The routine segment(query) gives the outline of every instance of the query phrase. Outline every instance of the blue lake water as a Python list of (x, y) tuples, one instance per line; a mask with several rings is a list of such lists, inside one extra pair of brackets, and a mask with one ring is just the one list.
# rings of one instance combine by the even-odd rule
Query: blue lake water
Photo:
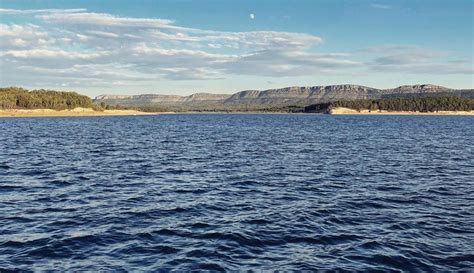
[(397, 270), (473, 270), (474, 264), (474, 118), (457, 116), (364, 116), (217, 114), (109, 117), (0, 118), (0, 269), (118, 270), (197, 269), (223, 270), (246, 269), (298, 270), (302, 269)]

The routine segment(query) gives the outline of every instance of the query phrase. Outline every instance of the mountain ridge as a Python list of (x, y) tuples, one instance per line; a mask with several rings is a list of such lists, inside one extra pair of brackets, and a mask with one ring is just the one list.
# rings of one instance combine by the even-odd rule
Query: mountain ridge
[(453, 95), (474, 97), (474, 89), (453, 89), (437, 85), (429, 84), (402, 85), (394, 88), (386, 89), (380, 89), (361, 85), (349, 84), (342, 84), (340, 85), (316, 86), (292, 86), (280, 88), (261, 90), (245, 90), (230, 94), (196, 93), (187, 96), (173, 95), (148, 94), (134, 95), (102, 95), (98, 96), (93, 100), (98, 103), (116, 104), (130, 106), (161, 106), (170, 108), (177, 107), (182, 107), (189, 109), (203, 110), (203, 109), (229, 106), (235, 108), (242, 106), (258, 108), (259, 107), (264, 108), (269, 106), (276, 107), (295, 105), (308, 105), (316, 103), (321, 103), (344, 100), (371, 99), (378, 99), (386, 97)]

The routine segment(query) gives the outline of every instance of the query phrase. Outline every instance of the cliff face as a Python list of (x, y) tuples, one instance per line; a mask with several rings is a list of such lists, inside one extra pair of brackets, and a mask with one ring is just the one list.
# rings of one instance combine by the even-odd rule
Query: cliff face
[(159, 105), (166, 105), (195, 104), (204, 103), (221, 102), (230, 96), (228, 95), (215, 94), (205, 93), (197, 93), (189, 96), (167, 95), (149, 94), (128, 96), (120, 95), (101, 95), (96, 97), (94, 101), (99, 103), (103, 102), (107, 104), (116, 104), (132, 106), (146, 106), (158, 104)]
[(425, 84), (421, 85), (404, 85), (393, 89), (389, 89), (385, 90), (391, 93), (428, 93), (439, 92), (443, 92), (451, 90), (451, 89), (445, 87), (434, 85), (428, 84)]
[(349, 100), (354, 99), (365, 99), (380, 96), (380, 90), (368, 87), (353, 85), (334, 85), (332, 86), (295, 87), (290, 87), (279, 89), (273, 89), (262, 91), (251, 90), (238, 92), (224, 101), (227, 104), (266, 104), (281, 105), (294, 104), (298, 105), (316, 102), (325, 102), (335, 100), (345, 99)]
[(416, 97), (439, 96), (456, 96), (463, 97), (474, 98), (474, 89), (451, 89), (446, 87), (428, 84), (424, 84), (422, 85), (405, 85), (392, 89), (388, 89), (382, 90), (382, 98), (408, 97)]
[(114, 95), (104, 95), (96, 97), (95, 102), (103, 102), (109, 104), (116, 104), (134, 106), (167, 106), (194, 109), (205, 109), (210, 106), (217, 108), (231, 107), (238, 109), (239, 105), (251, 106), (255, 108), (263, 108), (267, 107), (296, 105), (303, 106), (311, 104), (345, 100), (366, 99), (379, 99), (385, 97), (390, 97), (423, 96), (440, 94), (444, 95), (449, 94), (457, 95), (474, 94), (474, 90), (455, 90), (444, 87), (429, 84), (419, 85), (406, 85), (391, 89), (379, 89), (363, 86), (346, 84), (348, 85), (315, 86), (309, 87), (289, 87), (277, 89), (271, 89), (262, 91), (252, 90), (241, 91), (231, 95), (221, 94), (197, 93), (189, 96), (161, 95), (151, 94), (130, 96)]

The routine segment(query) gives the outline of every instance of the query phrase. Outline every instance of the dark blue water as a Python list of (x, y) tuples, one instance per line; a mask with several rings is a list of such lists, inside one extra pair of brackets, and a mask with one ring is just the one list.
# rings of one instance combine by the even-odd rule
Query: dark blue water
[(474, 264), (474, 117), (277, 115), (217, 115), (177, 115), (110, 117), (0, 118), (0, 269), (118, 270), (197, 269), (225, 270), (251, 269), (297, 270), (301, 269), (396, 270), (473, 270)]

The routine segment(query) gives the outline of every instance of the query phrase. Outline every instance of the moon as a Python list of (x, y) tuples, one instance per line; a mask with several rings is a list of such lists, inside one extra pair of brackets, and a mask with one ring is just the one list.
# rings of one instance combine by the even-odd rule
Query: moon
[(250, 19), (253, 19), (251, 20), (255, 19), (255, 14), (251, 13), (249, 15)]

